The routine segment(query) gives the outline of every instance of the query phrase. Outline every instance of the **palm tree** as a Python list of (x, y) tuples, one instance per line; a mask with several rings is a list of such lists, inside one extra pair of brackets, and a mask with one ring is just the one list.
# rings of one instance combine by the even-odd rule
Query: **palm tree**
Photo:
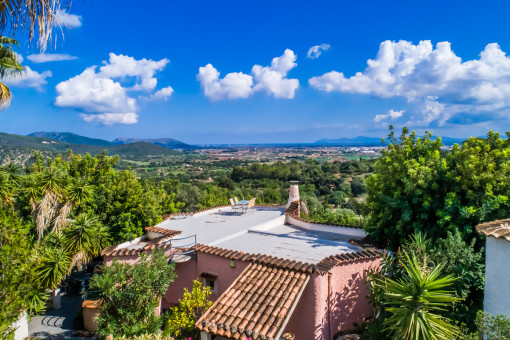
[(63, 7), (67, 6), (71, 2), (64, 0), (2, 0), (0, 3), (0, 32), (9, 31), (13, 33), (18, 29), (28, 28), (29, 32), (29, 39), (32, 39), (37, 31), (39, 38), (39, 45), (43, 52), (51, 35), (52, 27), (56, 21), (58, 24), (57, 12)]
[[(11, 78), (17, 76), (22, 76), (24, 68), (20, 63), (18, 59), (18, 55), (12, 50), (12, 45), (19, 45), (19, 43), (14, 39), (3, 36), (0, 39), (0, 79)], [(12, 94), (10, 90), (4, 83), (0, 82), (0, 107), (4, 107), (8, 106), (12, 97)], [(1, 21), (1, 10), (0, 12), (0, 23)]]
[(61, 169), (55, 167), (51, 167), (44, 170), (38, 177), (39, 190), (42, 194), (42, 199), (36, 204), (34, 214), (36, 217), (36, 226), (39, 240), (44, 236), (44, 232), (49, 228), (57, 214), (62, 202), (62, 198), (64, 193), (65, 183), (65, 175)]
[(107, 228), (94, 216), (84, 214), (80, 214), (72, 224), (64, 233), (66, 251), (70, 254), (72, 258), (70, 266), (70, 271), (75, 265), (81, 270), (93, 257), (98, 255), (108, 244), (110, 235)]
[(383, 292), (385, 310), (391, 315), (383, 322), (387, 330), (393, 333), (394, 338), (398, 339), (413, 340), (422, 339), (426, 340), (447, 339), (453, 339), (460, 335), (459, 330), (446, 319), (439, 314), (452, 304), (462, 299), (454, 297), (454, 291), (444, 290), (453, 284), (456, 279), (451, 276), (439, 277), (444, 265), (437, 266), (433, 269), (429, 270), (419, 262), (414, 254), (410, 257), (405, 251), (405, 261), (400, 262), (404, 272), (402, 278), (395, 280), (385, 277), (374, 278), (374, 285)]
[(42, 249), (41, 255), (39, 254), (41, 261), (37, 270), (38, 280), (42, 288), (49, 289), (55, 289), (70, 271), (71, 258), (65, 248), (61, 246), (63, 240), (60, 236), (53, 234), (54, 240), (50, 240)]

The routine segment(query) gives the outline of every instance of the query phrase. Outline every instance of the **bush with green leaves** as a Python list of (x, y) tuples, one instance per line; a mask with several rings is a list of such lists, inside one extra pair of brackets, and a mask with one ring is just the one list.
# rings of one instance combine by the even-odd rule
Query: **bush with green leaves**
[(177, 339), (189, 339), (187, 338), (198, 339), (200, 336), (200, 331), (195, 326), (196, 323), (202, 315), (213, 303), (207, 299), (211, 293), (209, 287), (204, 287), (200, 281), (195, 280), (191, 291), (185, 288), (183, 296), (179, 301), (179, 305), (170, 310), (165, 326), (164, 334)]
[(479, 311), (476, 318), (476, 323), (477, 331), (466, 336), (466, 340), (505, 340), (510, 339), (510, 318), (505, 315), (499, 315), (495, 316)]
[(370, 292), (370, 299), (374, 309), (371, 319), (362, 327), (365, 339), (453, 339), (460, 336), (461, 332), (449, 315), (456, 304), (461, 302), (462, 298), (457, 297), (453, 286), (459, 279), (445, 270), (447, 264), (443, 262), (434, 263), (431, 259), (432, 242), (422, 233), (416, 233), (404, 243), (401, 251), (397, 253), (387, 253), (383, 258), (380, 269), (369, 272), (367, 281)]
[(40, 288), (36, 275), (35, 269), (38, 264), (39, 258), (34, 250), (35, 245), (29, 234), (29, 225), (23, 222), (11, 211), (0, 208), (0, 323), (0, 338), (7, 339), (11, 336), (13, 331), (12, 324), (15, 321), (25, 312), (40, 312), (44, 307), (46, 297)]
[(155, 309), (159, 306), (160, 300), (167, 291), (170, 284), (176, 277), (174, 265), (169, 263), (165, 253), (161, 250), (152, 252), (149, 257), (146, 253), (141, 255), (139, 261), (135, 264), (124, 263), (114, 260), (111, 265), (102, 267), (100, 274), (96, 275), (91, 279), (87, 296), (91, 298), (97, 298), (102, 300), (102, 309), (97, 319), (98, 323), (98, 331), (100, 335), (105, 336), (109, 335), (120, 336), (124, 334), (137, 335), (148, 333), (156, 333), (161, 328), (161, 319), (155, 315)]
[(510, 166), (510, 139), (503, 139), (491, 130), (485, 138), (471, 138), (459, 145), (454, 145), (450, 152), (441, 149), (443, 145), (440, 138), (434, 138), (431, 133), (426, 133), (422, 138), (404, 128), (400, 137), (396, 137), (391, 127), (386, 150), (382, 150), (381, 156), (375, 163), (375, 174), (367, 178), (367, 205), (369, 213), (366, 229), (382, 246), (397, 250), (407, 237), (416, 231), (425, 231), (433, 241), (446, 237), (448, 231), (452, 232), (458, 230), (466, 242), (478, 236), (474, 228), (478, 223), (508, 217), (510, 213)]

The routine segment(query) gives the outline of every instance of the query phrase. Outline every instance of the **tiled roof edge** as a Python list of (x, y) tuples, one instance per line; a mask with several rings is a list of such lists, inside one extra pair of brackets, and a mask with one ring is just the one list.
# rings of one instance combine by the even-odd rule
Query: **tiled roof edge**
[(482, 223), (476, 226), (476, 230), (480, 233), (485, 235), (487, 237), (493, 237), (497, 239), (504, 239), (510, 242), (510, 219), (506, 219), (498, 220)]
[(201, 244), (197, 244), (196, 251), (203, 253), (223, 257), (232, 260), (237, 260), (262, 264), (279, 268), (295, 270), (301, 272), (310, 274), (317, 273), (322, 275), (326, 273), (334, 267), (343, 263), (352, 262), (359, 260), (371, 259), (383, 256), (381, 251), (370, 249), (365, 249), (358, 251), (329, 256), (325, 258), (316, 264), (304, 263), (300, 261), (290, 260), (278, 257), (260, 254), (253, 254), (230, 250), (213, 246)]
[(149, 231), (157, 233), (171, 236), (175, 236), (181, 234), (182, 232), (183, 231), (179, 231), (170, 229), (162, 228), (156, 226), (146, 227), (146, 231)]

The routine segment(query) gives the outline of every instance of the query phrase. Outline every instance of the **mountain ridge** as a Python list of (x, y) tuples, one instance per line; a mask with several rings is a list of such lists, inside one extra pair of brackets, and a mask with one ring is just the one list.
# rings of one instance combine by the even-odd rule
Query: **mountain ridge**
[(50, 138), (57, 141), (80, 145), (103, 146), (109, 146), (130, 144), (142, 142), (160, 146), (170, 149), (191, 149), (196, 147), (193, 146), (173, 138), (143, 138), (125, 137), (117, 138), (112, 141), (88, 137), (68, 132), (49, 132), (39, 131), (28, 134), (29, 137)]

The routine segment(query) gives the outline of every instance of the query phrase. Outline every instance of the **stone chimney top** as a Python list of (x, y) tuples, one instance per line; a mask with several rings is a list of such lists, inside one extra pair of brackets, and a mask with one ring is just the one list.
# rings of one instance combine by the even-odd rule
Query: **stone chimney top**
[(289, 198), (286, 208), (288, 208), (292, 202), (298, 201), (298, 205), (299, 204), (300, 198), (298, 183), (298, 181), (290, 181)]

